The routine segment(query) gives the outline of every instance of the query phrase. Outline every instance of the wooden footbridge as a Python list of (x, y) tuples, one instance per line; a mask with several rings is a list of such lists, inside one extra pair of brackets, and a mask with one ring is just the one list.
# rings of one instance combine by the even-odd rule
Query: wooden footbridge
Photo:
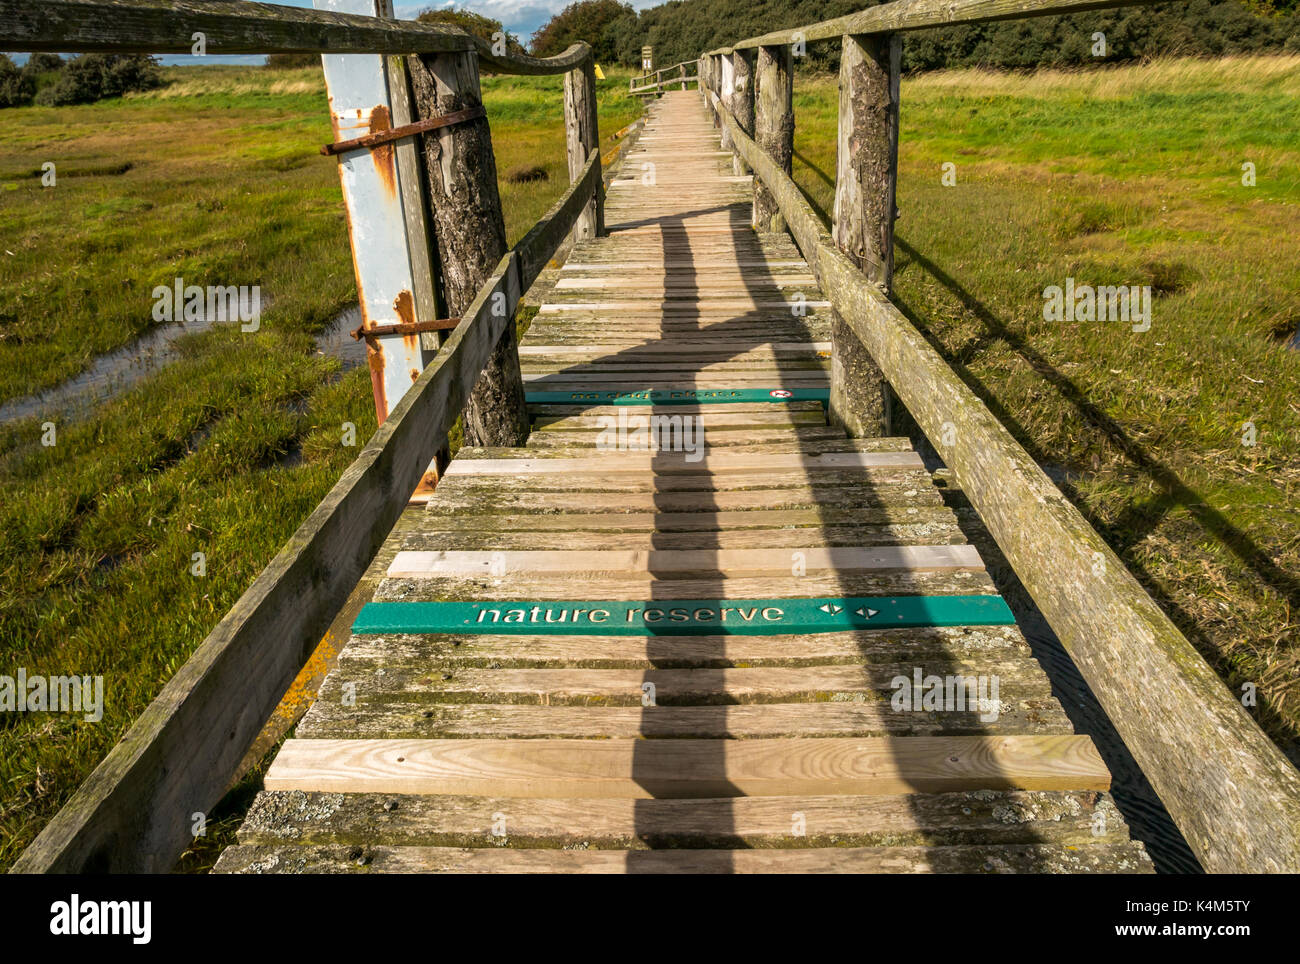
[[(1042, 0), (909, 0), (702, 55), (694, 91), (672, 70), (603, 188), (590, 53), (584, 44), (549, 62), (500, 53), (458, 31), (253, 4), (61, 0), (36, 11), (0, 0), (0, 15), (22, 17), (9, 49), (178, 49), (168, 30), (208, 29), (210, 51), (323, 49), (338, 140), (394, 132), (340, 153), (382, 426), (354, 467), (20, 861), (16, 870), (167, 869), (189, 840), (190, 815), (216, 803), (278, 700), (332, 621), (348, 638), (315, 701), (276, 755), (219, 872), (552, 871), (601, 872), (1144, 872), (1153, 868), (1108, 794), (1110, 775), (1090, 737), (1075, 732), (988, 574), (909, 439), (889, 435), (891, 404), (908, 408), (1080, 668), (1202, 862), (1212, 871), (1300, 868), (1300, 778), (1096, 534), (890, 301), (900, 31), (949, 23), (1120, 5)], [(476, 68), (564, 73), (572, 187), (523, 242), (506, 251), (493, 170), (467, 160), (491, 156)], [(842, 37), (841, 139), (834, 235), (828, 233), (790, 179), (794, 47)], [(447, 464), (438, 454), (462, 409), (468, 444)], [(540, 306), (516, 345), (514, 310), (529, 289)], [(118, 10), (122, 33), (86, 17), (102, 7)], [(382, 107), (349, 113), (366, 82)], [(373, 0), (317, 4), (384, 15)]]

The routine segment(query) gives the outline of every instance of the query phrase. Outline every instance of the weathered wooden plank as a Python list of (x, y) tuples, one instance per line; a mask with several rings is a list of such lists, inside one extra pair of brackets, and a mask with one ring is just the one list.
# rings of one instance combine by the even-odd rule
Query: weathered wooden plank
[(923, 469), (855, 469), (803, 470), (798, 473), (772, 472), (738, 473), (701, 473), (676, 475), (579, 473), (556, 475), (547, 473), (495, 476), (482, 478), (464, 473), (443, 481), (442, 491), (464, 493), (504, 485), (513, 490), (620, 492), (717, 491), (759, 489), (783, 489), (808, 485), (872, 486), (907, 483), (924, 489), (932, 484), (932, 477)]
[(941, 497), (933, 487), (913, 487), (905, 485), (880, 485), (870, 487), (806, 486), (767, 490), (703, 492), (549, 492), (490, 490), (480, 489), (470, 494), (463, 492), (436, 492), (430, 504), (444, 510), (479, 513), (536, 511), (544, 513), (566, 511), (598, 511), (612, 513), (660, 512), (664, 513), (707, 512), (833, 507), (861, 509), (890, 506), (902, 508), (942, 506)]
[[(421, 600), (482, 601), (552, 600), (557, 602), (572, 601), (579, 592), (586, 599), (606, 601), (647, 600), (663, 603), (675, 600), (784, 600), (792, 604), (811, 599), (878, 598), (892, 599), (902, 606), (919, 597), (986, 595), (998, 599), (993, 583), (985, 573), (968, 570), (942, 572), (885, 570), (827, 574), (812, 572), (803, 576), (767, 577), (684, 577), (666, 578), (633, 574), (593, 577), (579, 585), (569, 576), (516, 574), (509, 580), (426, 579), (422, 580), (387, 579), (376, 589), (375, 600), (384, 602)], [(757, 625), (766, 632), (780, 625)], [(855, 628), (847, 623), (833, 626), (837, 629)]]
[(1154, 873), (1151, 861), (1140, 843), (1084, 846), (1041, 844), (952, 847), (908, 847), (722, 850), (714, 849), (640, 850), (623, 851), (485, 847), (471, 848), (316, 846), (238, 846), (227, 849), (214, 870), (219, 873), (622, 873), (779, 873), (783, 874), (978, 873)]
[(288, 740), (265, 775), (266, 790), (450, 794), (522, 797), (607, 798), (676, 798), (845, 794), (867, 795), (970, 790), (1109, 790), (1110, 777), (1089, 737), (1054, 735), (1037, 737), (979, 736), (728, 741), (687, 739), (668, 741), (615, 740), (593, 741), (551, 740)]
[(537, 58), (509, 51), (495, 52), (491, 43), (450, 25), (393, 20), (275, 4), (228, 0), (43, 0), (38, 5), (18, 0), (0, 0), (0, 23), (4, 24), (7, 49), (23, 51), (88, 52), (191, 53), (194, 31), (205, 34), (209, 54), (253, 54), (278, 52), (376, 54), (419, 54), (475, 51), (485, 67), (495, 72), (511, 74), (560, 74), (591, 59), (590, 47), (579, 42), (553, 58)]
[(662, 575), (672, 572), (717, 572), (732, 575), (790, 572), (793, 558), (804, 569), (840, 571), (882, 569), (935, 570), (960, 569), (984, 569), (977, 550), (967, 545), (815, 548), (804, 547), (776, 553), (766, 549), (721, 549), (687, 550), (636, 549), (628, 550), (518, 551), (410, 550), (399, 552), (388, 569), (388, 577), (416, 579), (450, 575), (508, 575), (515, 572), (651, 572)]
[[(403, 540), (403, 549), (477, 549), (508, 550), (577, 549), (589, 547), (596, 541), (604, 548), (709, 549), (734, 549), (763, 548), (769, 550), (792, 549), (810, 546), (818, 547), (888, 545), (903, 543), (922, 545), (960, 544), (967, 540), (955, 521), (877, 526), (865, 525), (819, 525), (800, 528), (782, 528), (727, 530), (704, 532), (664, 532), (648, 527), (639, 531), (616, 532), (587, 528), (574, 524), (562, 531), (531, 527), (518, 531), (499, 528), (499, 516), (480, 519), (480, 529), (439, 527), (435, 522)], [(600, 533), (600, 539), (592, 539), (596, 532)]]
[[(947, 678), (954, 678), (952, 710), (972, 711), (988, 724), (999, 719), (1004, 698), (1009, 704), (1029, 698), (1050, 699), (1050, 683), (1033, 659), (1008, 662), (982, 661), (976, 666), (951, 662), (838, 666), (651, 669), (478, 668), (452, 664), (432, 665), (385, 659), (343, 662), (321, 698), (337, 704), (343, 682), (357, 685), (356, 704), (381, 707), (411, 704), (468, 704), (560, 706), (641, 707), (647, 698), (647, 683), (653, 688), (651, 711), (670, 706), (702, 706), (765, 705), (804, 706), (828, 703), (874, 703), (898, 717), (931, 715), (919, 706), (900, 712), (889, 705), (891, 697), (913, 686), (914, 673), (939, 677), (941, 695)], [(980, 689), (979, 678), (987, 681), (983, 693)], [(998, 679), (996, 690), (987, 680)]]
[(872, 508), (831, 507), (788, 510), (713, 511), (686, 513), (622, 513), (617, 515), (578, 512), (524, 513), (495, 512), (457, 517), (438, 513), (437, 527), (470, 532), (526, 532), (549, 533), (565, 532), (616, 533), (690, 533), (716, 535), (724, 531), (763, 533), (779, 528), (799, 534), (833, 525), (858, 526), (955, 524), (955, 515), (945, 506), (888, 506)]
[[(422, 133), (428, 196), (437, 240), (444, 299), (451, 316), (461, 317), (507, 248), (504, 219), (498, 190), (496, 164), (486, 117)], [(528, 426), (514, 324), (504, 324), (491, 354), (471, 392), (462, 413), (465, 439), (472, 444), (518, 445), (528, 437)], [(417, 114), (420, 120), (483, 106), (476, 53), (444, 53), (407, 58)], [(499, 302), (492, 307), (512, 319), (517, 297), (506, 305)]]
[(530, 449), (513, 458), (500, 458), (500, 451), (490, 451), (489, 457), (475, 457), (476, 451), (463, 452), (448, 468), (447, 476), (543, 473), (652, 473), (656, 475), (767, 471), (780, 472), (796, 472), (821, 469), (890, 468), (913, 470), (925, 467), (918, 454), (912, 451), (870, 451), (799, 455), (710, 454), (699, 460), (688, 460), (685, 454), (656, 456), (613, 452), (595, 457), (570, 457), (540, 458)]
[(687, 738), (727, 740), (1012, 734), (1023, 735), (1073, 734), (1072, 726), (1054, 697), (1003, 698), (996, 721), (975, 709), (896, 714), (885, 701), (863, 702), (729, 705), (725, 706), (661, 706), (650, 712), (641, 707), (542, 706), (381, 701), (371, 704), (362, 688), (354, 706), (342, 706), (341, 691), (328, 687), (326, 696), (316, 701), (295, 732), (300, 738), (525, 740), (572, 739), (593, 740), (618, 739), (674, 740)]
[(224, 0), (45, 0), (37, 4), (15, 0), (0, 0), (0, 17), (7, 49), (25, 51), (86, 52), (191, 53), (194, 32), (204, 33), (209, 54), (249, 54), (278, 52), (399, 54), (413, 52), (451, 52), (472, 50), (476, 47), (467, 33), (452, 27), (273, 4)]
[(910, 661), (987, 662), (1027, 658), (1030, 649), (1016, 626), (886, 628), (827, 633), (763, 635), (641, 636), (607, 636), (548, 634), (392, 634), (352, 636), (339, 660), (340, 665), (372, 661), (380, 665), (389, 660), (427, 666), (430, 672), (445, 665), (508, 668), (718, 668), (763, 666), (860, 665)]
[(735, 798), (711, 800), (532, 800), (434, 795), (333, 794), (281, 791), (258, 794), (238, 837), (241, 845), (383, 844), (393, 846), (481, 847), (502, 842), (500, 814), (505, 814), (504, 837), (513, 847), (647, 850), (710, 847), (791, 848), (1052, 843), (1081, 846), (1127, 842), (1127, 829), (1109, 794), (1089, 792), (1000, 791), (951, 793), (919, 796)]

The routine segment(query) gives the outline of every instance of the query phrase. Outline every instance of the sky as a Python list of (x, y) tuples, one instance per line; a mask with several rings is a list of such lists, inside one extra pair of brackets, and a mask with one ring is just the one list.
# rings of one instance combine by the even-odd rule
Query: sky
[[(526, 45), (533, 33), (573, 0), (448, 0), (411, 3), (394, 0), (394, 10), (399, 19), (412, 19), (423, 9), (451, 7), (470, 10), (502, 22), (508, 32), (516, 36)], [(264, 56), (222, 56), (214, 54), (204, 58), (182, 55), (160, 55), (159, 60), (166, 65), (253, 63), (261, 64)], [(638, 10), (660, 5), (665, 0), (625, 0)], [(290, 6), (313, 7), (312, 0), (267, 0)], [(354, 4), (365, 0), (334, 0), (333, 9), (342, 9), (345, 3)], [(20, 62), (26, 58), (14, 58)]]

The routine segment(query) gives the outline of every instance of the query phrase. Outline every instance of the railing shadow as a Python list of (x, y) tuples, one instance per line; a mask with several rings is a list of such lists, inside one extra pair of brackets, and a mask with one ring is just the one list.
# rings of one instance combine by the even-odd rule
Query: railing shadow
[[(735, 260), (754, 264), (740, 273), (756, 307), (718, 322), (707, 308), (700, 268), (707, 266), (711, 247), (693, 242), (687, 223), (702, 212), (681, 212), (631, 222), (641, 226), (659, 225), (665, 273), (678, 286), (672, 314), (661, 312), (660, 339), (690, 345), (728, 338), (729, 358), (778, 340), (814, 340), (808, 328), (791, 325), (784, 336), (764, 332), (761, 324), (771, 316), (760, 304), (780, 288), (779, 279), (768, 269), (758, 237), (751, 229), (749, 203), (727, 204), (732, 229), (723, 235)], [(806, 490), (786, 501), (807, 511), (807, 541), (826, 545), (899, 544), (888, 527), (867, 533), (861, 518), (886, 519), (871, 512), (882, 500), (869, 471), (813, 472), (809, 462), (799, 479), (791, 472), (790, 488)], [(690, 548), (718, 551), (731, 543), (723, 537), (727, 501), (720, 488), (699, 488), (686, 499), (667, 466), (679, 457), (665, 451), (652, 458), (654, 518), (650, 549)], [(731, 709), (726, 704), (690, 706), (690, 732), (703, 733), (719, 741), (689, 759), (697, 777), (716, 771), (712, 845), (738, 849), (752, 846), (738, 830), (734, 801), (741, 789), (728, 781), (726, 751), (743, 733), (733, 732)], [(762, 586), (764, 597), (802, 597), (924, 594), (935, 585), (902, 569), (885, 574), (831, 570), (816, 575), (749, 581), (746, 586)], [(672, 796), (680, 790), (662, 779), (672, 737), (681, 731), (661, 724), (666, 705), (644, 708), (632, 775), (651, 797)], [(647, 599), (722, 598), (730, 591), (715, 557), (714, 572), (697, 571), (684, 578), (681, 573), (649, 570)], [(997, 731), (978, 721), (976, 713), (946, 715), (941, 721), (889, 718), (887, 696), (874, 703), (886, 722), (880, 726), (885, 734), (984, 734)], [(920, 663), (925, 673), (968, 656), (942, 631), (920, 629), (895, 637), (913, 644), (912, 653), (933, 652), (935, 656)], [(650, 633), (645, 642), (650, 667), (643, 680), (664, 682), (658, 670), (681, 666), (683, 638)], [(731, 664), (725, 635), (690, 638), (693, 663), (719, 667), (717, 693), (722, 694), (725, 668)], [(636, 806), (636, 830), (648, 848), (681, 845), (664, 827), (653, 804), (641, 800)], [(860, 668), (867, 674), (882, 672), (881, 635), (856, 637), (861, 649)], [(917, 844), (966, 843), (960, 829), (918, 833)], [(1032, 845), (1041, 838), (1023, 824), (1002, 834), (1000, 841)], [(729, 854), (708, 854), (705, 869), (721, 872), (735, 869)], [(804, 547), (776, 527), (761, 530), (792, 552)], [(637, 359), (635, 349), (602, 354), (601, 361)], [(634, 851), (628, 857), (628, 870), (654, 868)], [(924, 829), (926, 816), (909, 796), (916, 825)], [(797, 449), (809, 458), (819, 453), (817, 444), (800, 444)], [(690, 508), (689, 539), (683, 539), (682, 510)], [(837, 735), (862, 736), (861, 728)], [(843, 502), (836, 489), (854, 496)], [(1022, 869), (1036, 869), (1032, 858)], [(759, 599), (756, 588), (744, 594)], [(636, 375), (628, 372), (629, 390)], [(779, 497), (768, 505), (785, 505)]]
[[(1200, 866), (1183, 837), (1076, 666), (997, 547), (980, 524), (963, 521), (963, 527), (983, 543), (982, 549), (999, 575), (999, 584), (1016, 611), (1037, 657), (1050, 669), (1050, 678), (1072, 720), (1094, 738), (1114, 778), (1113, 795), (1137, 838), (1144, 840), (1158, 869), (1173, 872), (1199, 872)], [(895, 245), (948, 289), (991, 330), (984, 337), (952, 354), (930, 338), (923, 319), (900, 297), (892, 300), (1041, 466), (1050, 459), (980, 379), (967, 366), (989, 344), (1000, 339), (1023, 356), (1037, 372), (1053, 383), (1092, 427), (1101, 429), (1128, 454), (1153, 467), (1159, 466), (1142, 451), (1070, 381), (994, 317), (981, 302), (898, 237)], [(1166, 594), (1137, 561), (1126, 559), (1126, 565), (1182, 628), (1206, 652), (1207, 639), (1189, 622), (1175, 599)], [(1126, 529), (1122, 523), (1108, 523), (1091, 512), (1066, 480), (1056, 483), (1090, 523), (1118, 553), (1142, 539), (1146, 532), (1127, 542), (1118, 536)], [(956, 507), (969, 507), (969, 503), (957, 492), (945, 496)]]
[[(959, 523), (984, 556), (998, 588), (1011, 605), (1035, 656), (1048, 670), (1053, 689), (1077, 729), (1092, 736), (1113, 778), (1112, 794), (1134, 837), (1145, 842), (1159, 871), (1195, 872), (1200, 865), (1115, 729), (1111, 721), (985, 529), (959, 514)], [(896, 292), (890, 298), (1040, 465), (1047, 461), (1046, 454), (966, 364), (986, 345), (1001, 339), (1059, 390), (1087, 422), (1102, 431), (1139, 465), (1194, 503), (1198, 497), (1170, 471), (1138, 446), (1076, 386), (1006, 326), (958, 282), (905, 241), (895, 236), (895, 248), (906, 257), (898, 262), (896, 275), (912, 264), (932, 275), (987, 327), (985, 336), (953, 353), (934, 343), (923, 320)], [(1176, 602), (1163, 593), (1142, 567), (1126, 559), (1126, 563), (1177, 623), (1206, 651), (1206, 640)], [(1092, 515), (1067, 485), (1061, 488), (1087, 519), (1118, 552), (1132, 544), (1116, 538), (1115, 526), (1130, 524), (1125, 520), (1109, 525)], [(941, 464), (932, 446), (895, 398), (896, 411), (900, 412), (913, 439), (932, 466)], [(834, 180), (803, 154), (795, 152), (808, 171), (833, 188)], [(828, 228), (830, 219), (801, 185), (800, 191)], [(955, 507), (967, 507), (964, 497), (948, 492), (944, 500)], [(1198, 506), (1228, 525), (1227, 520), (1208, 506)], [(1281, 572), (1282, 585), (1300, 583)]]

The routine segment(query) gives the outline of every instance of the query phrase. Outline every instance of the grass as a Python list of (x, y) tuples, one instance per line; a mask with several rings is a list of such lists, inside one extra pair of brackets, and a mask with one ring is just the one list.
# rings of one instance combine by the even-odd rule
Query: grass
[[(1300, 56), (1209, 61), (1179, 60), (1090, 72), (1041, 71), (1030, 75), (958, 69), (903, 81), (895, 300), (1075, 502), (1236, 693), (1247, 682), (1258, 686), (1259, 705), (1249, 711), (1294, 760), (1300, 755), (1300, 355), (1285, 348), (1300, 319)], [(832, 209), (837, 90), (834, 77), (797, 84), (795, 178), (822, 212)], [(1043, 320), (1043, 290), (1071, 276), (1079, 283), (1153, 286), (1152, 330), (1137, 334), (1121, 323), (1054, 323)], [(1257, 185), (1242, 185), (1242, 164), (1256, 164)], [(956, 165), (956, 186), (940, 182), (946, 162)], [(1247, 421), (1255, 427), (1255, 446), (1244, 445)]]
[[(114, 744), (328, 490), (376, 427), (368, 376), (318, 354), (311, 337), (357, 299), (336, 162), (317, 153), (331, 134), (321, 73), (214, 67), (169, 69), (167, 87), (123, 99), (60, 109), (29, 107), (0, 111), (0, 224), (0, 401), (54, 386), (151, 327), (152, 288), (182, 275), (189, 283), (261, 284), (263, 321), (255, 335), (228, 329), (182, 338), (180, 359), (78, 421), (57, 420), (54, 446), (42, 445), (39, 419), (0, 424), (0, 673), (104, 675), (105, 711), (98, 725), (64, 714), (0, 713), (0, 868), (7, 867)], [(522, 165), (542, 167), (546, 179), (501, 186), (509, 239), (517, 241), (567, 187), (560, 78), (484, 78), (484, 88), (500, 173)], [(621, 94), (626, 76), (601, 84), (600, 125), (607, 136), (630, 122), (641, 108)], [(57, 184), (42, 188), (39, 176), (46, 160), (56, 163)], [(356, 426), (356, 447), (342, 444), (347, 422)], [(192, 574), (201, 552), (206, 575)]]

